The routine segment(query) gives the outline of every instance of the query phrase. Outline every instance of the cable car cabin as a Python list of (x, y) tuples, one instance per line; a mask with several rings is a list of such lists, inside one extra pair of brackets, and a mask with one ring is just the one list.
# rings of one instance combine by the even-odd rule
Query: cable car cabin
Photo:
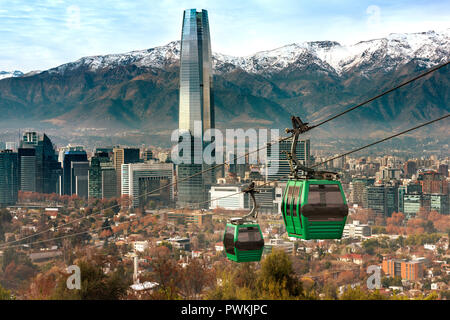
[(223, 239), (224, 247), (228, 259), (237, 262), (245, 262), (260, 261), (262, 255), (264, 244), (264, 240), (259, 225), (254, 223), (247, 223), (239, 224), (227, 223)]
[(293, 179), (288, 181), (282, 200), (281, 207), (284, 222), (289, 236), (305, 239), (341, 239), (348, 212), (348, 208), (343, 190), (339, 181), (331, 180), (321, 180), (315, 179), (295, 180)]

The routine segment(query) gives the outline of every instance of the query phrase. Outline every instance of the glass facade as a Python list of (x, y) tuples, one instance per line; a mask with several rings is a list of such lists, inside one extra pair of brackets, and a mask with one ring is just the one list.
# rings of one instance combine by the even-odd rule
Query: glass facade
[[(212, 185), (214, 174), (212, 170), (205, 174), (184, 181), (180, 181), (209, 167), (193, 159), (203, 159), (202, 155), (205, 144), (202, 137), (205, 131), (214, 127), (214, 106), (212, 82), (212, 59), (208, 15), (206, 9), (199, 12), (194, 9), (184, 10), (181, 43), (180, 72), (179, 103), (179, 126), (180, 134), (188, 132), (191, 137), (191, 159), (190, 163), (178, 165), (178, 205), (183, 205), (206, 201), (208, 185)], [(194, 130), (195, 126), (201, 124), (201, 130)]]
[(0, 151), (0, 207), (8, 205), (12, 205), (17, 202), (18, 194), (18, 186), (19, 182), (18, 175), (18, 154), (9, 150)]
[[(19, 189), (25, 191), (32, 191), (49, 194), (58, 192), (58, 185), (59, 177), (62, 173), (61, 166), (54, 148), (53, 144), (46, 134), (41, 135), (34, 132), (25, 132), (18, 148), (19, 178)], [(29, 157), (34, 156), (34, 164), (32, 159)]]
[[(278, 143), (278, 157), (274, 152), (272, 145), (267, 148), (267, 157), (266, 180), (277, 180), (286, 177), (280, 181), (286, 181), (289, 179), (287, 177), (290, 173), (290, 167), (286, 152), (291, 152), (291, 147), (292, 139), (286, 140)], [(297, 158), (303, 165), (307, 166), (311, 166), (310, 143), (310, 139), (304, 140), (298, 140), (296, 147), (296, 154)], [(273, 170), (269, 171), (270, 167), (274, 168), (278, 168), (278, 170)]]
[[(65, 152), (64, 156), (63, 165), (63, 182), (62, 195), (71, 195), (75, 193), (76, 187), (76, 182), (74, 176), (72, 172), (72, 162), (87, 162), (87, 155), (85, 151), (74, 151), (70, 150)], [(87, 181), (87, 172), (86, 174), (86, 183)]]

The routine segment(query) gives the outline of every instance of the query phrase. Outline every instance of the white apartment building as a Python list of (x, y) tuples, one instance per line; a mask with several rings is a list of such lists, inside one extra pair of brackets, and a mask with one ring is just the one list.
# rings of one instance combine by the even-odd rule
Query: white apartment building
[(210, 209), (214, 209), (219, 208), (230, 210), (237, 210), (248, 209), (248, 195), (241, 192), (243, 187), (242, 185), (233, 185), (217, 185), (211, 186), (210, 192), (210, 199), (217, 199), (210, 202)]
[(360, 238), (367, 237), (371, 236), (371, 228), (369, 225), (365, 224), (360, 224), (360, 222), (356, 220), (351, 224), (347, 224), (344, 226), (343, 235), (344, 238)]
[(133, 243), (133, 247), (134, 251), (139, 252), (144, 252), (148, 247), (149, 246), (148, 241), (134, 241)]

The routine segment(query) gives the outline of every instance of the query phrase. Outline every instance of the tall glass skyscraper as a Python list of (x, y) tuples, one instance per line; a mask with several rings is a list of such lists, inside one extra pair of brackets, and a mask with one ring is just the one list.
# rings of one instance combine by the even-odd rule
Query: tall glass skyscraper
[(18, 151), (19, 179), (19, 189), (23, 191), (31, 191), (50, 194), (58, 192), (59, 187), (58, 185), (59, 177), (62, 173), (61, 164), (58, 160), (54, 145), (45, 133), (41, 135), (35, 132), (25, 132), (19, 146)]
[(0, 208), (4, 206), (16, 204), (18, 197), (18, 154), (9, 150), (2, 150), (0, 153)]
[[(199, 12), (194, 9), (184, 10), (181, 44), (179, 110), (179, 126), (180, 134), (190, 133), (191, 141), (191, 163), (179, 164), (178, 169), (178, 179), (180, 180), (206, 169), (208, 165), (204, 164), (202, 155), (205, 144), (203, 137), (205, 131), (214, 127), (214, 105), (212, 85), (212, 59), (208, 15), (206, 9)], [(207, 173), (178, 183), (178, 204), (183, 205), (206, 201), (208, 193), (206, 189), (213, 181), (214, 174), (210, 171)], [(202, 130), (195, 130), (196, 126)]]

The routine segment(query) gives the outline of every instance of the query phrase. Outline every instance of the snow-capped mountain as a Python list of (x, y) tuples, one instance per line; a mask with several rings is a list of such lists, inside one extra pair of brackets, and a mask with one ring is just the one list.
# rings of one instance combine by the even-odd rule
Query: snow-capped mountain
[[(382, 69), (389, 71), (414, 59), (424, 67), (430, 67), (445, 61), (450, 57), (450, 31), (438, 33), (433, 31), (407, 34), (391, 34), (385, 38), (362, 41), (352, 45), (343, 45), (333, 41), (322, 41), (295, 43), (271, 50), (258, 52), (250, 56), (240, 57), (231, 56), (213, 52), (213, 66), (216, 73), (225, 73), (239, 68), (249, 73), (259, 74), (264, 73), (271, 74), (290, 67), (300, 68), (309, 65), (314, 64), (325, 71), (332, 72), (341, 75), (356, 68), (361, 68), (361, 73), (369, 73), (374, 70)], [(180, 41), (173, 41), (166, 45), (145, 50), (134, 51), (127, 53), (85, 57), (74, 62), (62, 65), (48, 71), (52, 73), (63, 72), (81, 67), (87, 67), (93, 71), (105, 68), (134, 64), (139, 67), (164, 68), (178, 62), (180, 53)]]
[(23, 76), (23, 73), (20, 71), (15, 70), (15, 71), (10, 72), (6, 71), (0, 71), (0, 80), (2, 79), (14, 77), (19, 77)]
[(227, 64), (237, 66), (248, 72), (254, 73), (269, 72), (275, 72), (295, 64), (309, 64), (314, 63), (327, 70), (342, 74), (356, 67), (367, 65), (367, 71), (381, 67), (388, 71), (399, 65), (405, 64), (413, 59), (420, 61), (424, 66), (429, 67), (446, 61), (450, 56), (450, 34), (448, 29), (445, 33), (437, 33), (433, 31), (407, 34), (391, 34), (385, 38), (359, 42), (355, 44), (347, 46), (331, 41), (321, 41), (290, 44), (273, 50), (259, 52), (253, 55), (245, 57), (232, 57), (224, 55), (216, 54), (216, 69)]
[[(409, 34), (392, 34), (384, 38), (365, 41), (350, 45), (344, 45), (331, 41), (318, 41), (293, 44), (243, 57), (235, 57), (213, 52), (215, 113), (217, 126), (248, 127), (274, 127), (283, 128), (290, 125), (289, 120), (292, 114), (299, 114), (309, 122), (319, 121), (351, 105), (388, 89), (432, 66), (448, 61), (450, 56), (450, 35), (446, 32), (429, 32)], [(65, 126), (139, 129), (160, 134), (177, 127), (178, 119), (179, 71), (180, 41), (174, 41), (164, 46), (118, 54), (85, 57), (49, 70), (33, 72), (11, 79), (0, 79), (0, 124), (23, 126), (24, 121), (52, 123)], [(359, 125), (360, 130), (392, 130), (402, 123), (414, 123), (450, 112), (448, 101), (450, 86), (449, 67), (445, 67), (351, 114), (351, 117), (342, 117), (333, 122), (338, 134), (349, 134), (349, 121)]]

